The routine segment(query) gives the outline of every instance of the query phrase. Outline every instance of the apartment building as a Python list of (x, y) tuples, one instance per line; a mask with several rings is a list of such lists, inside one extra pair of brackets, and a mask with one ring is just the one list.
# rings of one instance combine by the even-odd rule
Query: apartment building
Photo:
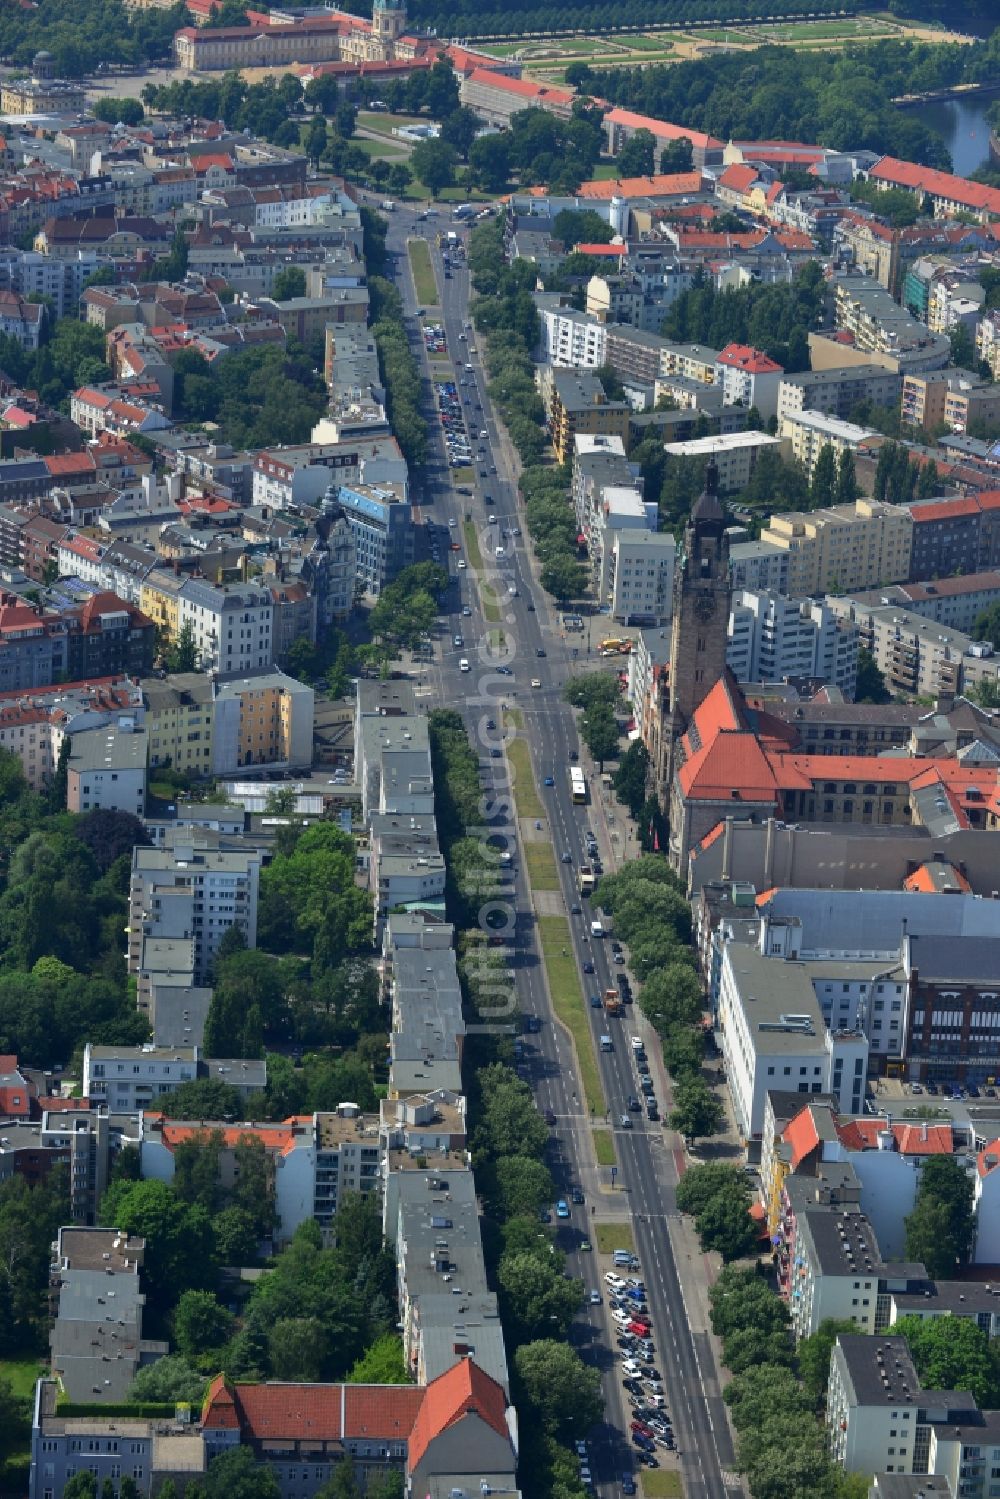
[(960, 630), (893, 604), (865, 603), (849, 595), (828, 599), (829, 608), (836, 617), (853, 622), (859, 628), (861, 645), (871, 652), (891, 691), (935, 699), (964, 692), (972, 688), (985, 678), (996, 680), (1000, 667), (989, 642), (977, 642)]
[(665, 444), (665, 452), (670, 456), (697, 460), (704, 465), (713, 461), (718, 471), (718, 485), (720, 493), (732, 493), (744, 488), (749, 481), (761, 452), (768, 448), (781, 448), (780, 439), (758, 431), (739, 431)]
[(177, 830), (162, 848), (134, 848), (130, 892), (128, 962), (129, 972), (139, 972), (143, 936), (192, 937), (195, 943), (195, 979), (204, 984), (222, 936), (233, 924), (242, 931), (248, 947), (255, 947), (259, 872), (263, 855), (256, 848), (213, 847), (207, 836), (195, 830)]
[(307, 769), (312, 765), (315, 692), (312, 688), (277, 670), (259, 669), (230, 678), (217, 677), (212, 682), (211, 769), (214, 775), (227, 775), (247, 766), (260, 766)]
[(909, 509), (861, 498), (852, 505), (835, 506), (811, 512), (791, 512), (772, 516), (760, 535), (762, 540), (788, 551), (788, 591), (792, 596), (813, 595), (871, 587), (879, 583), (898, 581), (910, 576), (913, 523)]
[(52, 1371), (69, 1400), (87, 1405), (116, 1404), (124, 1400), (143, 1362), (152, 1362), (169, 1350), (166, 1342), (144, 1342), (141, 1334), (145, 1297), (140, 1289), (140, 1274), (146, 1242), (113, 1229), (77, 1226), (60, 1228), (49, 1276), (56, 1311), (50, 1335)]
[(780, 682), (796, 678), (817, 680), (839, 688), (848, 699), (854, 696), (860, 633), (853, 621), (839, 618), (822, 601), (790, 599), (775, 592), (745, 589), (734, 592), (730, 614), (726, 661), (738, 682)]
[(231, 1062), (203, 1059), (197, 1046), (166, 1048), (147, 1044), (131, 1047), (88, 1044), (84, 1048), (82, 1087), (84, 1096), (107, 1106), (114, 1113), (129, 1114), (157, 1108), (158, 1100), (184, 1083), (207, 1077), (223, 1080), (246, 1099), (264, 1089), (267, 1074), (265, 1062), (255, 1060)]
[(881, 1334), (875, 1338), (840, 1334), (832, 1351), (826, 1415), (831, 1457), (849, 1472), (900, 1474), (925, 1474), (929, 1471), (932, 1425), (935, 1421), (964, 1424), (977, 1412), (976, 1402), (969, 1392), (923, 1391), (905, 1339)]
[(341, 484), (337, 490), (337, 503), (347, 519), (354, 540), (356, 588), (376, 594), (413, 560), (415, 540), (412, 509), (406, 483), (386, 482)]
[(660, 376), (664, 378), (678, 376), (703, 384), (712, 385), (716, 383), (716, 369), (722, 352), (705, 346), (690, 344), (669, 344), (661, 352)]
[(540, 352), (543, 359), (552, 366), (563, 368), (597, 369), (606, 362), (607, 326), (591, 313), (563, 305), (556, 294), (536, 296), (540, 320), (541, 338)]
[(756, 408), (765, 420), (776, 415), (779, 387), (784, 372), (781, 366), (764, 353), (750, 346), (732, 343), (722, 350), (715, 363), (715, 382), (723, 388), (724, 404)]
[(930, 582), (898, 583), (882, 589), (853, 595), (860, 605), (888, 605), (905, 610), (956, 630), (969, 633), (980, 614), (1000, 602), (1000, 570), (989, 570), (970, 574), (936, 579)]
[(835, 316), (837, 329), (852, 334), (854, 346), (860, 352), (890, 356), (901, 373), (942, 368), (950, 361), (951, 343), (944, 334), (934, 333), (897, 303), (886, 289), (870, 278), (858, 275), (842, 275), (833, 280)]
[(273, 603), (269, 590), (254, 584), (214, 584), (200, 578), (187, 578), (177, 592), (177, 634), (190, 624), (202, 670), (215, 672), (225, 676), (252, 669), (270, 668), (273, 658)]
[(905, 578), (910, 581), (934, 580), (1000, 567), (1000, 490), (984, 490), (973, 495), (910, 502), (904, 507), (912, 518), (912, 538), (909, 570)]
[[(769, 542), (757, 541), (732, 541), (729, 547), (731, 584), (734, 590), (742, 588), (768, 590), (781, 594), (787, 594), (788, 554), (786, 550)], [(732, 534), (747, 534), (741, 530)]]
[(569, 461), (573, 454), (575, 436), (580, 435), (619, 437), (623, 443), (627, 440), (630, 409), (626, 402), (609, 401), (598, 378), (584, 372), (543, 368), (538, 377), (542, 399), (545, 404), (551, 438), (559, 463)]
[(943, 424), (956, 433), (967, 433), (970, 423), (979, 421), (994, 422), (1000, 417), (1000, 390), (977, 374), (963, 370), (940, 370), (921, 373), (908, 373), (903, 380), (901, 411), (903, 422), (934, 434)]
[(820, 454), (828, 446), (838, 459), (845, 452), (854, 454), (862, 443), (877, 434), (871, 429), (811, 409), (787, 414), (780, 422), (779, 431), (780, 437), (790, 444), (792, 456), (802, 465), (811, 482)]
[(117, 722), (76, 732), (71, 737), (71, 748), (66, 766), (67, 780), (66, 805), (69, 812), (79, 813), (100, 809), (129, 812), (141, 818), (145, 810), (148, 737), (145, 730), (126, 717), (120, 717)]
[(848, 419), (859, 404), (867, 403), (892, 409), (899, 403), (903, 379), (898, 373), (873, 363), (812, 370), (794, 374), (783, 374), (779, 386), (777, 404), (777, 417), (780, 424), (785, 417), (805, 410), (823, 413), (843, 420)]
[(725, 951), (720, 978), (718, 1021), (722, 1032), (727, 1081), (740, 1135), (748, 1140), (760, 1137), (763, 1127), (765, 1097), (769, 1088), (797, 1089), (803, 1093), (833, 1093), (844, 1112), (860, 1113), (867, 1074), (868, 1044), (863, 1034), (853, 1029), (830, 1031), (825, 1025), (809, 974), (795, 962), (776, 963), (753, 950), (732, 944)]

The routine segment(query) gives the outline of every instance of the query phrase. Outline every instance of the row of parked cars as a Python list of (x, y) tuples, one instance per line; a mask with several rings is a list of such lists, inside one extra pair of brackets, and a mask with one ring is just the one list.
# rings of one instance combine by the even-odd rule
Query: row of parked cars
[(658, 1467), (657, 1448), (675, 1450), (676, 1445), (663, 1391), (663, 1378), (655, 1364), (656, 1352), (644, 1281), (636, 1275), (622, 1276), (613, 1271), (605, 1275), (612, 1318), (618, 1328), (617, 1343), (622, 1355), (623, 1386), (631, 1409), (630, 1434), (632, 1443), (638, 1450), (639, 1460), (649, 1467)]
[(454, 380), (437, 382), (436, 387), (438, 405), (450, 467), (455, 468), (469, 466), (472, 460), (471, 445), (462, 411), (458, 390)]

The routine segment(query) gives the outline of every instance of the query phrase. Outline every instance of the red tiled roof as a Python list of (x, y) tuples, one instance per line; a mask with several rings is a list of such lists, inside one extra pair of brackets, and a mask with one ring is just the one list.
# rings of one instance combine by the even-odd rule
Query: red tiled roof
[(819, 1145), (819, 1137), (811, 1106), (805, 1106), (785, 1127), (781, 1138), (791, 1147), (791, 1166), (794, 1171), (807, 1155)]
[[(231, 1149), (247, 1136), (261, 1141), (266, 1149), (285, 1155), (293, 1149), (296, 1127), (302, 1128), (311, 1122), (311, 1116), (294, 1116), (280, 1123), (230, 1126), (213, 1123), (212, 1128), (220, 1133), (225, 1147)], [(145, 1117), (158, 1125), (158, 1131), (163, 1144), (171, 1151), (178, 1145), (203, 1132), (206, 1124), (202, 1121), (174, 1121), (154, 1112), (148, 1112)]]
[(750, 346), (731, 343), (720, 352), (717, 362), (724, 365), (756, 374), (777, 373), (782, 372), (782, 367), (763, 352)]
[(949, 173), (938, 171), (886, 155), (869, 172), (869, 179), (921, 192), (965, 206), (1000, 215), (1000, 191)]
[(729, 188), (742, 192), (746, 191), (757, 181), (758, 173), (754, 167), (746, 164), (733, 164), (726, 168), (718, 180), (718, 186)]
[(776, 800), (779, 788), (768, 758), (752, 732), (721, 730), (707, 745), (681, 766), (678, 775), (681, 787), (686, 796), (698, 799), (767, 802)]
[(918, 1155), (953, 1154), (954, 1142), (950, 1124), (904, 1123), (889, 1124), (885, 1119), (868, 1117), (852, 1119), (836, 1126), (838, 1137), (849, 1150), (879, 1149), (879, 1136), (887, 1129), (891, 1130), (897, 1153), (913, 1156)]
[(610, 110), (604, 117), (604, 121), (634, 129), (648, 129), (657, 139), (674, 140), (687, 138), (696, 149), (721, 148), (723, 143), (708, 134), (624, 109), (616, 107)]
[(1000, 1138), (994, 1140), (977, 1154), (977, 1169), (980, 1176), (985, 1177), (1000, 1165)]
[(591, 256), (610, 256), (619, 257), (628, 253), (628, 245), (618, 244), (609, 244), (601, 243), (585, 244), (579, 243), (576, 247), (576, 252)]
[(470, 76), (470, 81), (527, 99), (564, 104), (569, 108), (575, 96), (573, 92), (550, 85), (542, 84), (526, 78), (517, 79), (495, 72), (483, 67), (477, 67)]
[(659, 174), (622, 179), (595, 180), (583, 183), (577, 191), (577, 197), (586, 200), (609, 200), (615, 197), (651, 197), (688, 196), (702, 191), (703, 180), (700, 172), (694, 171), (689, 173)]
[(408, 1464), (411, 1471), (417, 1466), (433, 1440), (465, 1414), (475, 1412), (501, 1436), (507, 1436), (506, 1401), (501, 1386), (469, 1359), (463, 1359), (427, 1387), (424, 1402), (415, 1421), (409, 1445)]

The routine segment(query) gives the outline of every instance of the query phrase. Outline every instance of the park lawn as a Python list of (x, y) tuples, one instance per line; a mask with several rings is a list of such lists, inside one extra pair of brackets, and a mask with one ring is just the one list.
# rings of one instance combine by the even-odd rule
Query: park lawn
[(584, 1000), (577, 971), (568, 919), (564, 916), (540, 915), (537, 919), (537, 930), (551, 998), (557, 1017), (571, 1033), (575, 1042), (584, 1095), (592, 1114), (606, 1112), (606, 1104), (598, 1070)]
[(546, 842), (524, 841), (522, 845), (529, 880), (533, 890), (544, 891), (559, 891), (559, 876), (551, 845)]
[(632, 1227), (629, 1222), (605, 1221), (594, 1224), (597, 1248), (600, 1253), (610, 1254), (617, 1249), (623, 1249), (635, 1253), (635, 1248)]
[(418, 301), (425, 304), (438, 305), (438, 291), (430, 256), (429, 248), (425, 240), (417, 239), (409, 239), (407, 243), (408, 253)]
[(683, 1488), (681, 1476), (676, 1470), (659, 1469), (655, 1470), (642, 1469), (639, 1476), (644, 1499), (683, 1499)]
[(518, 730), (523, 730), (525, 726), (524, 716), (521, 709), (507, 709), (503, 715), (503, 722), (505, 727), (509, 727)]
[(387, 141), (383, 142), (360, 137), (355, 137), (352, 142), (368, 155), (369, 159), (386, 159), (394, 162), (403, 159), (407, 153), (405, 149)]
[(617, 179), (618, 174), (618, 168), (616, 162), (599, 163), (593, 170), (592, 179), (600, 181)]
[(667, 51), (672, 50), (674, 43), (670, 40), (661, 36), (633, 36), (621, 39), (629, 51), (647, 52), (652, 51)]
[(464, 485), (470, 485), (474, 482), (475, 474), (473, 468), (469, 466), (463, 466), (450, 470), (451, 476), (450, 482), (453, 487)]
[[(544, 816), (544, 809), (538, 795), (534, 780), (527, 741), (515, 737), (506, 746), (507, 757), (513, 776), (513, 790), (519, 817), (537, 820)], [(552, 888), (559, 888), (557, 883)], [(548, 843), (543, 847), (550, 848)]]
[(0, 1360), (0, 1380), (7, 1380), (11, 1384), (14, 1395), (23, 1398), (33, 1397), (36, 1383), (39, 1377), (47, 1373), (45, 1365), (36, 1359), (25, 1359), (23, 1360)]
[(613, 1136), (610, 1130), (606, 1128), (594, 1128), (593, 1133), (593, 1140), (596, 1160), (599, 1166), (610, 1167), (617, 1165), (617, 1160)]
[(390, 134), (394, 127), (414, 125), (427, 122), (419, 116), (375, 111), (360, 111), (357, 118), (357, 125), (361, 128), (383, 134)]

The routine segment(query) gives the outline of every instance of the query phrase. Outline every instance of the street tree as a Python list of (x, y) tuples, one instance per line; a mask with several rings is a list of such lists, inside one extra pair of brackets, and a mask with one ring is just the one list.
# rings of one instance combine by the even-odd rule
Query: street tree
[(534, 1412), (538, 1413), (548, 1432), (564, 1441), (583, 1436), (601, 1416), (600, 1377), (598, 1370), (584, 1364), (577, 1351), (565, 1343), (545, 1338), (517, 1348), (514, 1360), (516, 1376)]
[(670, 1127), (678, 1131), (690, 1142), (718, 1133), (724, 1124), (725, 1112), (722, 1101), (700, 1077), (692, 1077), (681, 1080), (676, 1087), (674, 1095), (675, 1105), (669, 1117)]
[(434, 137), (419, 142), (411, 152), (409, 163), (413, 172), (433, 196), (438, 196), (444, 189), (453, 185), (458, 154), (453, 147), (443, 140)]
[(825, 1318), (821, 1322), (815, 1332), (800, 1341), (797, 1348), (797, 1355), (799, 1374), (805, 1393), (813, 1407), (817, 1409), (825, 1397), (829, 1378), (831, 1354), (839, 1334), (856, 1335), (859, 1329), (857, 1324), (845, 1319)]
[(562, 1256), (521, 1252), (502, 1256), (497, 1269), (505, 1329), (509, 1328), (515, 1345), (541, 1337), (564, 1338), (583, 1300), (583, 1282), (563, 1275)]

